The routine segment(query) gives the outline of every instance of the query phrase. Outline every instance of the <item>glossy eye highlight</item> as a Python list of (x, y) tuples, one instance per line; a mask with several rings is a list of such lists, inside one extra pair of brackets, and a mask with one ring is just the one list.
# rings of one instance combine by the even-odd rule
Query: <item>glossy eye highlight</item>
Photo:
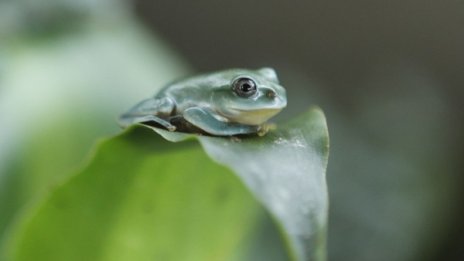
[(246, 98), (253, 96), (257, 91), (257, 85), (255, 81), (250, 78), (246, 77), (240, 77), (233, 82), (232, 85), (233, 90), (238, 96)]

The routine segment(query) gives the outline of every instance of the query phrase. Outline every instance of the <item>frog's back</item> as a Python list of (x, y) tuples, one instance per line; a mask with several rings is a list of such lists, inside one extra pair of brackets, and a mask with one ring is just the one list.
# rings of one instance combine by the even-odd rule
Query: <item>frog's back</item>
[(196, 104), (201, 103), (206, 104), (211, 101), (211, 98), (214, 92), (220, 89), (229, 88), (232, 81), (240, 75), (248, 75), (256, 78), (260, 76), (254, 71), (243, 69), (229, 69), (227, 70), (205, 74), (192, 77), (188, 77), (171, 82), (164, 87), (155, 95), (155, 99), (169, 98), (175, 101), (176, 105), (185, 107), (188, 104)]

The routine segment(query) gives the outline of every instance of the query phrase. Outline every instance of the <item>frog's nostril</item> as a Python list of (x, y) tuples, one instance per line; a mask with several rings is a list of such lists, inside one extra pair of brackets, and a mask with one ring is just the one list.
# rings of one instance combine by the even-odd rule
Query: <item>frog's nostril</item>
[(273, 91), (271, 90), (266, 93), (268, 94), (266, 94), (268, 98), (273, 99), (276, 97), (276, 93)]

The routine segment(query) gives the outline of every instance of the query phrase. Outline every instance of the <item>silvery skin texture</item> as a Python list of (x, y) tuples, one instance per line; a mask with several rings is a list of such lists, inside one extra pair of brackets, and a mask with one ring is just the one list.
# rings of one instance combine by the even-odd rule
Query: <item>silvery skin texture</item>
[(196, 76), (175, 82), (163, 88), (154, 97), (142, 101), (120, 117), (120, 126), (125, 127), (137, 123), (158, 127), (163, 127), (170, 131), (177, 131), (193, 133), (201, 133), (216, 136), (228, 136), (244, 134), (257, 134), (262, 135), (266, 133), (269, 125), (265, 122), (281, 111), (287, 105), (286, 91), (279, 83), (275, 71), (270, 68), (262, 68), (257, 70), (233, 69)]

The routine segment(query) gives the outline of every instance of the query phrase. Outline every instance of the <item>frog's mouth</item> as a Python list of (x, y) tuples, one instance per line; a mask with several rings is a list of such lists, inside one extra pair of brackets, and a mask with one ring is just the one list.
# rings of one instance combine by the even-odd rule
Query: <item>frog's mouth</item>
[(259, 125), (265, 122), (269, 119), (274, 116), (282, 110), (281, 108), (278, 108), (274, 109), (267, 109), (249, 110), (245, 110), (235, 109), (234, 111), (234, 115), (230, 116), (228, 116), (229, 119), (235, 122), (248, 125)]

